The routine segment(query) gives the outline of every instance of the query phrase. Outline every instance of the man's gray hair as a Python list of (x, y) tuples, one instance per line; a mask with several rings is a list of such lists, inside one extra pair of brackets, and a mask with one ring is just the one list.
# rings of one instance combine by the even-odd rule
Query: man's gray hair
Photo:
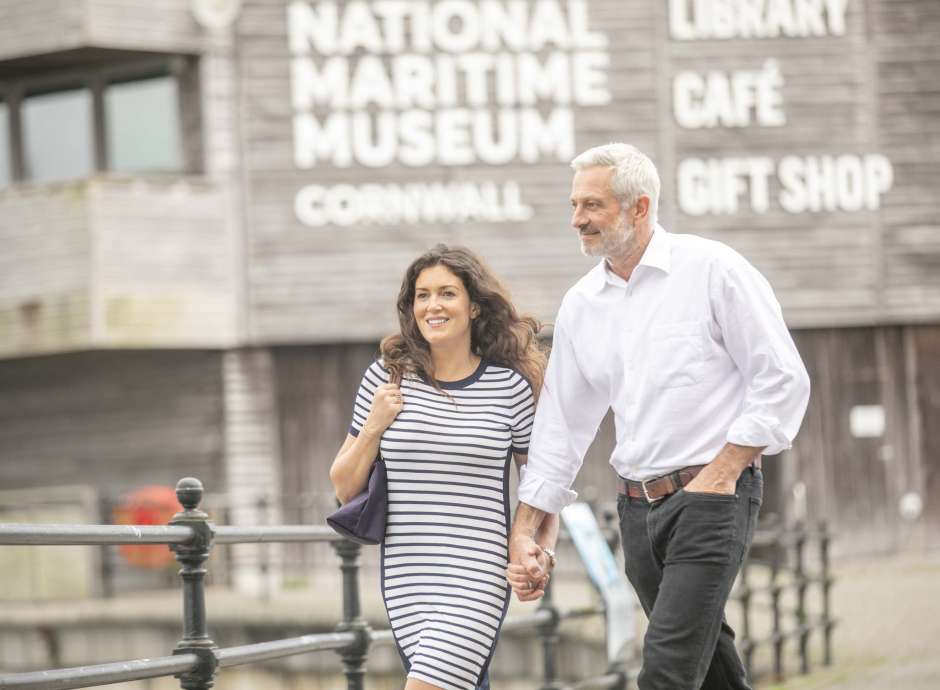
[(659, 174), (652, 160), (635, 147), (624, 143), (611, 143), (591, 148), (577, 156), (571, 163), (571, 167), (577, 171), (595, 167), (613, 167), (611, 182), (613, 192), (622, 206), (624, 211), (635, 204), (640, 196), (647, 196), (650, 201), (649, 216), (651, 221), (656, 223), (661, 185)]

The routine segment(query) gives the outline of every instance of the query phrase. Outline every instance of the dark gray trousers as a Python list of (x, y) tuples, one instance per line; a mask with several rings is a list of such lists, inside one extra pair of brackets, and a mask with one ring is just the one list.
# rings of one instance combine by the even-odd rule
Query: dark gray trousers
[(750, 690), (745, 671), (734, 645), (734, 633), (724, 618), (724, 608), (734, 581), (752, 540), (763, 493), (763, 479), (760, 469), (749, 467), (742, 473), (734, 496), (679, 492), (650, 505), (645, 500), (617, 496), (627, 576), (636, 591), (649, 622), (643, 648), (643, 665), (637, 681), (641, 690)]

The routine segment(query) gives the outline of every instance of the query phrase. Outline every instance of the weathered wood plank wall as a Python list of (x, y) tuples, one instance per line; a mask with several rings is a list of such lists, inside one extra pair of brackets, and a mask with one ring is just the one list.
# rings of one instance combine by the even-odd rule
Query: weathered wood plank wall
[[(233, 37), (198, 29), (186, 1), (92, 0), (77, 2), (0, 0), (0, 59), (82, 45), (202, 53), (203, 129), (208, 190), (175, 196), (103, 181), (96, 197), (25, 187), (2, 192), (0, 275), (0, 351), (29, 339), (29, 304), (39, 290), (48, 295), (38, 313), (54, 315), (50, 351), (76, 343), (137, 347), (245, 343), (272, 348), (275, 404), (270, 413), (280, 430), (281, 492), (314, 494), (313, 507), (285, 504), (286, 517), (318, 521), (329, 507), (328, 466), (345, 433), (352, 396), (378, 339), (394, 327), (393, 304), (402, 270), (415, 255), (436, 241), (468, 244), (481, 252), (510, 285), (520, 307), (550, 321), (565, 289), (593, 263), (579, 255), (568, 221), (569, 169), (554, 153), (527, 164), (517, 156), (504, 165), (340, 167), (321, 162), (307, 171), (295, 166), (287, 0), (246, 0)], [(803, 431), (793, 450), (775, 462), (777, 506), (792, 510), (792, 487), (805, 483), (809, 516), (832, 518), (844, 553), (890, 550), (940, 534), (940, 430), (940, 341), (933, 323), (940, 322), (940, 47), (940, 5), (934, 0), (848, 0), (844, 31), (810, 38), (679, 40), (670, 33), (670, 5), (662, 0), (590, 0), (587, 28), (607, 35), (609, 104), (573, 108), (575, 150), (618, 138), (634, 142), (655, 157), (664, 181), (662, 219), (671, 230), (695, 232), (726, 241), (750, 258), (774, 284), (814, 379), (814, 394)], [(213, 486), (224, 487), (224, 436), (243, 432), (237, 420), (225, 427), (220, 353), (81, 353), (0, 362), (0, 480), (19, 487), (83, 479), (119, 488), (196, 473)], [(767, 212), (752, 209), (746, 179), (734, 213), (691, 214), (680, 204), (678, 167), (687, 159), (810, 157), (882, 154), (893, 164), (894, 184), (873, 210), (788, 213), (780, 205), (781, 182), (769, 175)], [(532, 217), (518, 222), (402, 223), (306, 226), (297, 219), (294, 197), (306, 185), (509, 181), (518, 181)], [(760, 70), (770, 58), (780, 68), (786, 125), (690, 129), (677, 123), (673, 87), (678, 74)], [(155, 302), (142, 312), (92, 307), (92, 281), (135, 300), (149, 281), (162, 296), (181, 286), (198, 302), (180, 310)], [(606, 424), (575, 486), (585, 495), (601, 498), (609, 491), (611, 428)], [(846, 421), (854, 405), (884, 405), (887, 426), (881, 438), (854, 438)], [(924, 518), (910, 525), (899, 516), (899, 500), (912, 492), (924, 500)], [(119, 321), (94, 338), (111, 314)], [(538, 106), (543, 115), (554, 105), (543, 99)], [(236, 311), (247, 308), (244, 330)]]
[(234, 298), (240, 285), (240, 242), (229, 219), (230, 194), (202, 178), (149, 180), (95, 178), (91, 180), (53, 185), (15, 187), (0, 191), (0, 242), (4, 250), (0, 255), (0, 358), (99, 347), (226, 347), (238, 343), (239, 304)]
[[(934, 396), (937, 352), (929, 347), (940, 331), (936, 326), (799, 330), (794, 336), (812, 377), (813, 390), (804, 424), (792, 450), (768, 462), (782, 465), (781, 482), (771, 490), (778, 492), (776, 499), (790, 518), (803, 515), (812, 520), (827, 519), (837, 534), (836, 554), (884, 553), (933, 544), (940, 524), (930, 480), (936, 473), (938, 428), (935, 421), (940, 418), (940, 396)], [(854, 435), (851, 422), (853, 408), (866, 405), (884, 408), (884, 431), (867, 437)], [(922, 513), (905, 517), (903, 505), (912, 499), (922, 503)]]
[(212, 492), (224, 487), (222, 418), (223, 412), (220, 353), (199, 351), (136, 352), (89, 352), (0, 362), (0, 487), (19, 488), (79, 484), (95, 485), (104, 496), (118, 497), (122, 492), (151, 482), (172, 486), (183, 476), (199, 476)]
[(13, 0), (0, 0), (0, 59), (50, 53), (89, 46), (170, 52), (195, 53), (201, 51), (203, 38), (200, 28), (193, 17), (189, 0), (162, 0), (155, 2), (139, 0)]
[(224, 188), (200, 178), (169, 179), (144, 182), (131, 179), (96, 180), (89, 185), (89, 214), (94, 250), (89, 272), (92, 277), (96, 346), (111, 347), (225, 347), (237, 344), (238, 303), (233, 299), (240, 283), (239, 240), (230, 221), (229, 196)]
[(887, 197), (882, 216), (884, 227), (883, 257), (886, 291), (884, 298), (885, 312), (893, 321), (902, 322), (906, 319), (936, 321), (940, 305), (940, 131), (940, 22), (940, 4), (927, 0), (881, 0), (872, 4), (868, 13), (876, 59), (877, 81), (874, 86), (879, 145), (893, 161), (898, 182), (895, 191)]
[(48, 188), (40, 190), (33, 188), (0, 190), (0, 206), (4, 209), (0, 228), (0, 354), (63, 350), (89, 342), (92, 334), (90, 265), (92, 251), (88, 203), (83, 184), (58, 186), (59, 193), (50, 194)]
[(203, 32), (192, 15), (192, 0), (162, 0), (155, 2), (144, 0), (81, 0), (84, 6), (86, 39), (98, 45), (113, 48), (148, 49), (146, 50), (187, 53), (201, 51), (204, 44)]
[[(791, 519), (826, 520), (837, 536), (834, 553), (838, 557), (892, 552), (939, 544), (940, 527), (940, 470), (936, 469), (940, 451), (940, 366), (940, 328), (935, 326), (819, 329), (797, 331), (793, 334), (813, 380), (813, 393), (804, 423), (792, 450), (764, 460), (767, 486), (763, 511)], [(281, 435), (283, 490), (286, 520), (321, 522), (335, 505), (328, 477), (329, 466), (346, 433), (355, 392), (361, 373), (375, 355), (376, 347), (372, 344), (352, 346), (307, 346), (274, 349)], [(583, 500), (612, 501), (609, 455), (615, 443), (612, 420), (607, 418), (587, 455), (574, 486)], [(853, 408), (860, 405), (882, 406), (885, 417), (883, 433), (870, 437), (854, 437), (850, 422)], [(924, 507), (913, 519), (902, 514), (902, 505), (907, 495), (915, 495)]]
[(917, 433), (921, 446), (922, 466), (914, 477), (920, 487), (924, 502), (926, 541), (932, 547), (940, 546), (940, 328), (919, 328), (913, 335), (914, 358), (917, 363), (915, 401), (920, 410)]
[[(589, 28), (608, 37), (610, 103), (598, 107), (574, 106), (576, 149), (620, 138), (636, 143), (657, 161), (664, 181), (662, 217), (670, 229), (698, 233), (728, 242), (762, 268), (776, 288), (791, 326), (800, 328), (930, 321), (940, 318), (940, 202), (934, 191), (940, 187), (940, 133), (936, 113), (940, 96), (935, 77), (940, 58), (940, 21), (934, 0), (850, 0), (843, 19), (819, 15), (822, 36), (683, 40), (670, 32), (670, 4), (659, 0), (600, 0), (587, 3)], [(544, 156), (533, 165), (515, 159), (504, 165), (428, 166), (416, 169), (395, 162), (385, 167), (337, 166), (322, 160), (306, 171), (294, 164), (287, 5), (283, 0), (246, 1), (238, 27), (248, 181), (248, 329), (253, 342), (373, 340), (392, 325), (389, 309), (401, 270), (411, 258), (435, 241), (466, 243), (480, 251), (506, 279), (522, 307), (550, 320), (565, 289), (591, 264), (579, 255), (567, 223), (569, 172), (564, 161)], [(776, 170), (767, 177), (767, 212), (752, 209), (748, 178), (741, 177), (736, 212), (691, 215), (679, 205), (679, 166), (686, 160), (766, 159), (776, 166), (783, 158), (860, 157), (881, 154), (893, 165), (894, 181), (875, 209), (787, 212), (778, 198), (785, 190)], [(533, 218), (520, 221), (305, 227), (295, 215), (294, 196), (306, 185), (488, 180), (518, 180)], [(695, 129), (678, 124), (673, 91), (676, 75), (760, 71), (771, 61), (779, 71), (783, 126), (725, 126)], [(324, 107), (315, 110), (322, 124), (332, 111)], [(313, 55), (321, 71), (327, 56)], [(702, 4), (684, 3), (687, 13)]]
[(82, 40), (83, 16), (83, 4), (72, 0), (32, 0), (28, 2), (21, 2), (17, 0), (3, 0), (0, 4), (0, 59), (38, 53), (69, 49), (79, 46)]

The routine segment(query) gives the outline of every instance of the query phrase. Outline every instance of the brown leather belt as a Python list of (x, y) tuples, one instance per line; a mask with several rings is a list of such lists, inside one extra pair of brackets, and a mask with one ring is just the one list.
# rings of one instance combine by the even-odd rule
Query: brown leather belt
[[(633, 498), (641, 498), (651, 503), (662, 499), (678, 491), (689, 483), (707, 465), (695, 465), (681, 468), (667, 474), (641, 481), (630, 480), (618, 477), (618, 493)], [(760, 457), (751, 466), (760, 469)]]

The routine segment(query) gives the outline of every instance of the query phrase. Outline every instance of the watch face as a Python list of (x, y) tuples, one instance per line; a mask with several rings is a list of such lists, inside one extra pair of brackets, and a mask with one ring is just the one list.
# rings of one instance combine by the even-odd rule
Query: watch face
[(219, 29), (227, 27), (237, 18), (242, 6), (242, 0), (192, 0), (192, 11), (198, 23), (209, 29)]

